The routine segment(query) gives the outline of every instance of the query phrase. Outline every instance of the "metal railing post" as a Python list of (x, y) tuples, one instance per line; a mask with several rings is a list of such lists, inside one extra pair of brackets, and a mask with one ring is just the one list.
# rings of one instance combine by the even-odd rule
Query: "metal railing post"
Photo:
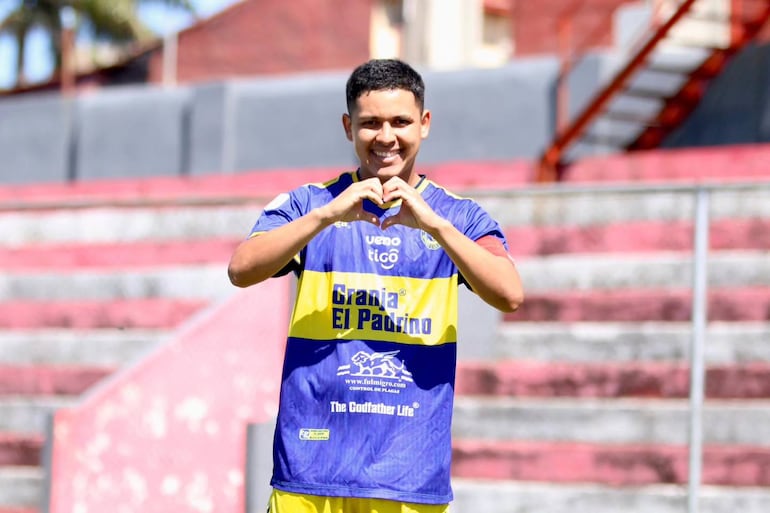
[(245, 513), (260, 513), (265, 511), (271, 493), (270, 480), (272, 473), (272, 442), (276, 423), (275, 418), (263, 423), (250, 423), (247, 427), (246, 467), (244, 488), (245, 494)]
[(709, 212), (710, 190), (704, 187), (698, 187), (695, 192), (694, 243), (693, 258), (692, 325), (692, 335), (690, 357), (690, 416), (688, 498), (688, 513), (697, 513), (699, 506), (699, 492), (702, 474), (702, 448), (703, 444), (702, 417), (704, 398), (705, 365), (704, 351), (707, 316), (707, 259), (709, 244)]

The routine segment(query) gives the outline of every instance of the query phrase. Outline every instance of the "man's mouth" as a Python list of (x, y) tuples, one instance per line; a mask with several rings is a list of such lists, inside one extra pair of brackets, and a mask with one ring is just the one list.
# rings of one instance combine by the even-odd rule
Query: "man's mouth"
[(399, 156), (400, 152), (396, 150), (373, 150), (372, 152), (377, 159), (385, 163), (390, 163), (394, 161)]

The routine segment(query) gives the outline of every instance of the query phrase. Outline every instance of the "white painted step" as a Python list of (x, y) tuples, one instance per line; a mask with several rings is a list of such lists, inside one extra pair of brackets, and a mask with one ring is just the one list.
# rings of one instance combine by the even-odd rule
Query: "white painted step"
[[(529, 194), (525, 191), (504, 193), (477, 194), (475, 198), (504, 226), (543, 226), (556, 225), (579, 226), (607, 225), (612, 223), (649, 220), (666, 221), (685, 221), (693, 219), (694, 205), (693, 192), (658, 192), (652, 193), (579, 191), (579, 187), (564, 186), (560, 190), (576, 192)], [(714, 192), (711, 197), (710, 219), (739, 219), (770, 218), (770, 187), (744, 191), (723, 190)]]
[(0, 396), (0, 432), (11, 432), (23, 434), (44, 434), (48, 421), (48, 415), (56, 409), (71, 406), (76, 402), (77, 398), (60, 396), (37, 396), (33, 397), (19, 396)]
[(84, 330), (44, 329), (42, 330), (16, 330), (0, 331), (0, 364), (11, 365), (88, 365), (110, 367), (119, 367), (146, 353), (159, 344), (170, 333), (160, 330)]
[[(684, 289), (692, 287), (693, 259), (689, 253), (658, 252), (647, 254), (580, 254), (558, 255), (536, 258), (517, 258), (517, 266), (528, 291), (557, 290), (587, 291), (632, 288), (667, 288)], [(767, 251), (721, 251), (711, 253), (707, 260), (709, 283), (710, 287), (747, 287), (770, 286), (770, 256)]]
[[(532, 399), (473, 397), (458, 397), (455, 401), (453, 424), (453, 435), (458, 438), (504, 440), (570, 441), (593, 443), (642, 443), (687, 444), (689, 434), (689, 404), (687, 400), (649, 399)], [(750, 444), (770, 447), (770, 400), (747, 400), (743, 401), (707, 401), (703, 409), (703, 443), (722, 444)]]
[(61, 272), (29, 271), (17, 272), (0, 276), (0, 301), (17, 300), (44, 301), (69, 300), (95, 300), (165, 298), (212, 300), (226, 297), (237, 289), (231, 284), (227, 275), (227, 263), (216, 263), (128, 269), (80, 269)]
[(203, 239), (211, 237), (227, 237), (246, 238), (261, 210), (261, 205), (256, 203), (247, 205), (149, 208), (112, 208), (108, 207), (35, 211), (0, 211), (0, 241), (9, 246), (32, 244), (74, 242), (83, 243), (127, 243), (141, 240), (194, 239)]
[(0, 466), (0, 508), (5, 507), (28, 508), (38, 508), (42, 505), (44, 474), (42, 468), (34, 467), (26, 467), (14, 466), (6, 467)]
[[(685, 361), (689, 358), (692, 335), (690, 323), (660, 322), (639, 323), (603, 322), (554, 323), (550, 322), (506, 322), (501, 325), (493, 342), (490, 358), (543, 361), (590, 362), (665, 361)], [(714, 322), (708, 324), (706, 332), (705, 359), (707, 363), (718, 364), (745, 363), (755, 361), (770, 362), (770, 323), (754, 322)]]
[[(685, 513), (687, 509), (687, 488), (682, 486), (662, 485), (639, 487), (616, 487), (582, 484), (557, 484), (503, 481), (490, 481), (453, 479), (455, 499), (450, 506), (451, 513), (674, 513)], [(698, 495), (699, 513), (724, 513), (729, 512), (752, 513), (767, 513), (770, 509), (770, 490), (761, 488), (702, 487)]]

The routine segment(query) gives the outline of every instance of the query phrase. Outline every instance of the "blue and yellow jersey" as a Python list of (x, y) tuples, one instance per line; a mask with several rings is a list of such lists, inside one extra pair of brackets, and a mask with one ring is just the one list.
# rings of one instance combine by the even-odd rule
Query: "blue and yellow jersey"
[[(376, 498), (428, 504), (446, 504), (453, 498), (450, 485), (451, 427), (456, 360), (458, 284), (463, 281), (454, 263), (432, 237), (421, 230), (395, 225), (384, 231), (369, 222), (339, 223), (322, 230), (280, 273), (295, 272), (298, 277), (297, 296), (289, 330), (281, 388), (279, 412), (275, 437), (273, 487), (288, 492), (328, 496)], [(266, 207), (251, 232), (254, 236), (289, 222), (330, 201), (358, 178), (353, 171), (324, 184), (308, 184), (277, 198)], [(498, 237), (508, 248), (499, 225), (474, 201), (457, 197), (423, 177), (417, 188), (427, 203), (473, 241), (488, 235)], [(398, 212), (399, 201), (381, 208), (367, 201), (364, 207), (383, 219)]]

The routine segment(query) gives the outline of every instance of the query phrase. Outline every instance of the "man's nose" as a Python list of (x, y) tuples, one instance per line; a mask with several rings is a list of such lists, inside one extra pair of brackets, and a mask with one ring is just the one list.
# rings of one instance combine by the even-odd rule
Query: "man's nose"
[(392, 126), (387, 121), (381, 125), (379, 132), (378, 130), (377, 139), (380, 142), (391, 142), (395, 139), (395, 135)]

